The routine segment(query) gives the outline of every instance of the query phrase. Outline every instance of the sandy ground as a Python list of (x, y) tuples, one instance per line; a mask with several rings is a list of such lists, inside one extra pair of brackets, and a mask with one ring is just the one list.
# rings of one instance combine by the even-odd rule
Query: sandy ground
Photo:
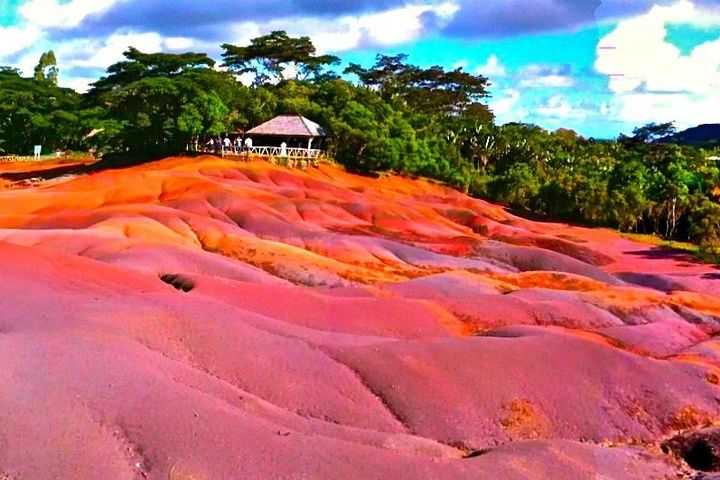
[(142, 166), (87, 175), (35, 187), (0, 191), (0, 393), (0, 479), (368, 479), (527, 479), (638, 479), (693, 478), (681, 461), (661, 453), (658, 443), (678, 432), (716, 424), (720, 418), (720, 270), (676, 253), (627, 240), (613, 232), (523, 220), (498, 207), (429, 182), (393, 177), (374, 179), (354, 176), (328, 164), (305, 171), (204, 157), (170, 159)]

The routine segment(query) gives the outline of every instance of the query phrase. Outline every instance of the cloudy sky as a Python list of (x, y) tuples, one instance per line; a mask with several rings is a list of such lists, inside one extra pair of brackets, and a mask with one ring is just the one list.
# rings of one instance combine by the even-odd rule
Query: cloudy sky
[(82, 91), (131, 45), (146, 51), (206, 51), (217, 57), (220, 42), (243, 44), (249, 39), (276, 29), (311, 36), (321, 51), (334, 53), (346, 60), (370, 65), (376, 53), (409, 53), (412, 62), (427, 66), (439, 64), (481, 73), (493, 80), (491, 104), (501, 122), (518, 121), (535, 123), (550, 129), (566, 126), (589, 136), (612, 137), (649, 121), (676, 121), (681, 128), (720, 120), (720, 0), (213, 0), (0, 0), (0, 65), (14, 65), (29, 73), (44, 49), (54, 48), (60, 64), (62, 84)]

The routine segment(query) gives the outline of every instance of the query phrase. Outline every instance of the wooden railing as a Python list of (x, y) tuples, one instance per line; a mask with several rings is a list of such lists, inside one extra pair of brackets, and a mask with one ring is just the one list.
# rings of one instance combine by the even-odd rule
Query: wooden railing
[(39, 157), (31, 156), (33, 155), (28, 156), (12, 155), (7, 155), (5, 156), (0, 156), (0, 163), (10, 163), (29, 162), (33, 162), (51, 159), (56, 157), (53, 155), (48, 155)]
[(318, 149), (294, 148), (271, 147), (263, 146), (246, 147), (241, 149), (231, 148), (230, 149), (224, 148), (219, 149), (207, 146), (189, 146), (187, 150), (199, 153), (207, 153), (219, 155), (226, 157), (246, 158), (253, 157), (260, 157), (268, 159), (273, 162), (290, 166), (316, 165), (318, 161), (324, 157), (325, 151)]
[(260, 156), (274, 158), (305, 159), (317, 159), (321, 157), (324, 152), (318, 149), (293, 148), (269, 147), (257, 146), (259, 147), (251, 147), (249, 150), (250, 154)]

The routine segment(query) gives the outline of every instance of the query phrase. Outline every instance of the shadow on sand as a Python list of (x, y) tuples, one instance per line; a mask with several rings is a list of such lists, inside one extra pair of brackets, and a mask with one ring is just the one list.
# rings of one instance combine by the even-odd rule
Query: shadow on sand
[(103, 171), (130, 167), (153, 161), (163, 157), (146, 157), (122, 158), (114, 157), (106, 157), (94, 163), (59, 165), (57, 167), (41, 170), (34, 170), (30, 169), (23, 171), (5, 172), (0, 174), (0, 178), (13, 182), (20, 182), (33, 179), (47, 180), (51, 180), (65, 176), (85, 175)]
[[(670, 260), (681, 263), (681, 267), (685, 266), (689, 267), (694, 266), (700, 263), (706, 263), (701, 259), (685, 251), (663, 246), (648, 248), (648, 249), (626, 252), (629, 255), (637, 256), (645, 259), (658, 260)], [(703, 278), (715, 280), (720, 278), (720, 273), (711, 273), (703, 276)], [(712, 266), (716, 269), (720, 270), (720, 265), (707, 264)]]

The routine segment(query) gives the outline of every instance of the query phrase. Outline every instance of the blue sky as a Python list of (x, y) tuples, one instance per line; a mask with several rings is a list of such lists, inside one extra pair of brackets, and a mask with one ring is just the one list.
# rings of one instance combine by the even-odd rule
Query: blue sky
[(549, 129), (572, 128), (587, 136), (609, 138), (650, 121), (676, 121), (679, 127), (720, 121), (720, 11), (719, 0), (217, 0), (213, 2), (191, 0), (0, 0), (0, 65), (13, 65), (29, 73), (42, 51), (53, 47), (60, 63), (62, 84), (82, 91), (131, 45), (146, 51), (205, 51), (217, 57), (220, 42), (243, 44), (251, 38), (278, 29), (311, 36), (321, 51), (335, 53), (348, 62), (371, 64), (377, 53), (407, 53), (414, 64), (458, 67), (488, 76), (492, 82), (490, 103), (500, 122), (518, 121), (535, 123)]

